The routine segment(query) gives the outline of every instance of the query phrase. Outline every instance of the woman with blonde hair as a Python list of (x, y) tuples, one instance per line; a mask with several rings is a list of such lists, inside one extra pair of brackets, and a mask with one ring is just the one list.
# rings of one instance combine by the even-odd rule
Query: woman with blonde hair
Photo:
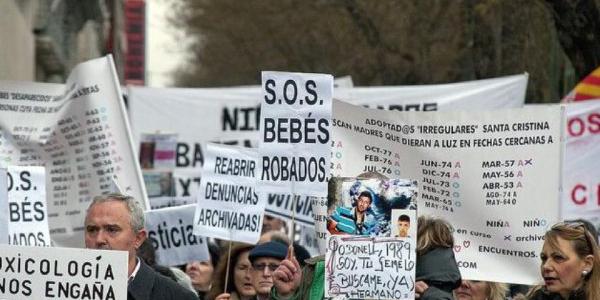
[(454, 295), (456, 300), (502, 300), (506, 299), (506, 294), (508, 290), (508, 285), (503, 283), (485, 281), (463, 280), (461, 284), (458, 288), (454, 290)]
[[(254, 299), (256, 295), (256, 291), (252, 284), (252, 278), (250, 273), (251, 265), (248, 255), (253, 246), (248, 244), (240, 243), (233, 243), (231, 248), (229, 268), (227, 268), (227, 254), (221, 255), (214, 274), (213, 283), (209, 292), (205, 298), (211, 300), (215, 299), (220, 300), (247, 300)], [(226, 274), (228, 274), (228, 279), (227, 286), (224, 288)]]
[(528, 294), (528, 299), (537, 300), (555, 299), (559, 300), (600, 300), (600, 255), (597, 242), (582, 222), (559, 222), (546, 232), (542, 251), (540, 255), (541, 261), (541, 274), (544, 280), (544, 285), (534, 289)]

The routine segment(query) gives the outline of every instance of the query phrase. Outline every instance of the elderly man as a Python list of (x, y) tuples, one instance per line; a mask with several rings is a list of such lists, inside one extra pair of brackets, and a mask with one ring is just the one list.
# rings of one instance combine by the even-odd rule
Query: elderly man
[(87, 248), (96, 249), (123, 250), (129, 252), (128, 263), (128, 273), (129, 277), (128, 292), (128, 299), (138, 300), (171, 299), (197, 299), (196, 295), (180, 286), (174, 281), (157, 273), (136, 256), (136, 251), (148, 236), (144, 226), (144, 213), (138, 202), (134, 198), (119, 194), (110, 194), (95, 197), (88, 209), (85, 221), (85, 244)]
[(251, 261), (252, 269), (252, 277), (253, 285), (257, 293), (257, 300), (263, 300), (270, 299), (271, 289), (273, 286), (273, 273), (279, 266), (282, 260), (285, 259), (288, 251), (288, 247), (280, 242), (272, 241), (263, 244), (259, 244), (250, 251), (249, 256), (249, 260)]

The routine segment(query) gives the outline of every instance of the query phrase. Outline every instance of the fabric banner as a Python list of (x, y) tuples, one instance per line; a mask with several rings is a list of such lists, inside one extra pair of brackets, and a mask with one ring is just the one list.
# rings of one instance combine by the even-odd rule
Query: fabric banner
[[(175, 157), (176, 168), (173, 174), (175, 193), (174, 199), (151, 199), (151, 201), (160, 201), (162, 207), (166, 203), (194, 203), (200, 180), (199, 171), (204, 160), (202, 145), (207, 142), (214, 142), (251, 147), (258, 146), (259, 134), (260, 106), (262, 90), (260, 86), (221, 88), (157, 88), (128, 86), (129, 109), (134, 139), (139, 150), (144, 133), (169, 132), (178, 134)], [(475, 110), (518, 107), (523, 106), (528, 77), (527, 73), (490, 79), (453, 83), (449, 84), (383, 87), (361, 87), (349, 88), (350, 84), (338, 84), (334, 91), (334, 98), (355, 104), (394, 110), (443, 110), (458, 109)], [(281, 206), (291, 195), (270, 195), (266, 208), (266, 214), (291, 219), (291, 204), (285, 208)], [(302, 218), (302, 209), (296, 211), (296, 218), (306, 224), (312, 223), (309, 218)]]
[(600, 229), (600, 99), (566, 104), (567, 119), (566, 132), (566, 153), (563, 176), (564, 186), (561, 213), (563, 219), (573, 219), (582, 218), (591, 221), (596, 227)]
[(148, 237), (156, 251), (157, 261), (160, 265), (171, 266), (181, 265), (193, 261), (205, 261), (210, 260), (208, 251), (206, 238), (199, 236), (193, 235), (193, 221), (196, 204), (154, 210), (146, 211), (146, 229), (148, 233)]
[(124, 251), (97, 250), (66, 248), (18, 246), (0, 245), (0, 272), (3, 276), (0, 280), (0, 299), (22, 300), (29, 299), (106, 299), (127, 300), (127, 259), (128, 253)]
[(12, 245), (29, 246), (51, 246), (51, 240), (48, 223), (48, 216), (46, 198), (46, 194), (45, 167), (32, 167), (12, 166), (8, 168), (8, 190), (9, 220), (8, 243)]
[(8, 195), (7, 180), (8, 182), (7, 175), (7, 170), (0, 168), (0, 244), (8, 244), (8, 229), (9, 225), (8, 216)]
[[(546, 228), (558, 219), (561, 182), (561, 170), (563, 119), (563, 108), (556, 106), (533, 107), (520, 109), (476, 112), (462, 112), (405, 113), (367, 109), (334, 100), (333, 122), (332, 175), (353, 177), (366, 173), (375, 173), (388, 178), (408, 178), (417, 180), (420, 191), (419, 214), (431, 214), (443, 217), (455, 226), (455, 251), (464, 279), (531, 284), (539, 281), (539, 253)], [(319, 205), (316, 220), (323, 220), (328, 208)], [(316, 222), (317, 232), (325, 230), (326, 224)]]
[(87, 207), (93, 196), (108, 192), (112, 189), (112, 181), (116, 182), (123, 192), (147, 204), (146, 195), (137, 158), (133, 150), (128, 122), (111, 56), (107, 56), (76, 65), (65, 84), (0, 81), (0, 167), (15, 165), (27, 165), (46, 166), (46, 179), (49, 225), (53, 241), (58, 245), (78, 247), (83, 246), (83, 224)]
[(206, 160), (203, 168), (202, 177), (194, 219), (194, 234), (226, 240), (236, 241), (254, 244), (258, 241), (261, 232), (265, 203), (264, 199), (259, 198), (256, 191), (257, 173), (259, 169), (258, 164), (258, 155), (255, 149), (212, 144), (208, 143), (206, 147)]
[(278, 72), (262, 72), (263, 99), (261, 103), (259, 156), (260, 160), (260, 191), (267, 193), (288, 193), (294, 195), (304, 195), (320, 197), (327, 196), (327, 181), (329, 176), (331, 107), (333, 88), (333, 76), (325, 74), (294, 73)]

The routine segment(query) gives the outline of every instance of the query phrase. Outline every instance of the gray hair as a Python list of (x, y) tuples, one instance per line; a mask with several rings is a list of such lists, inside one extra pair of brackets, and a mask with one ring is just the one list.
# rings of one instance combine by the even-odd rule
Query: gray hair
[(124, 202), (128, 209), (130, 216), (130, 225), (135, 232), (137, 232), (143, 229), (145, 225), (145, 218), (144, 211), (142, 207), (139, 202), (135, 198), (118, 193), (112, 193), (94, 197), (88, 208), (88, 211), (93, 205), (97, 204), (112, 201)]

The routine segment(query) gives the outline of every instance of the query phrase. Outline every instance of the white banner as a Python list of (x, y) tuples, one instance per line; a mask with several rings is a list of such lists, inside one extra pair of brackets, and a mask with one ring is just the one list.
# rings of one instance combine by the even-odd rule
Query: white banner
[(0, 167), (14, 165), (32, 165), (45, 166), (47, 173), (46, 181), (49, 223), (53, 241), (58, 245), (79, 247), (83, 245), (83, 226), (86, 209), (93, 196), (109, 192), (113, 179), (124, 192), (146, 204), (147, 200), (138, 162), (133, 150), (128, 123), (112, 60), (109, 56), (82, 63), (74, 68), (65, 85), (41, 83), (0, 81)]
[(260, 168), (260, 191), (267, 193), (284, 193), (322, 197), (327, 196), (327, 182), (329, 175), (331, 106), (333, 87), (333, 76), (324, 74), (293, 73), (279, 72), (262, 72), (263, 98), (261, 105), (260, 129), (261, 135), (259, 146)]
[[(262, 87), (200, 88), (157, 88), (128, 86), (129, 109), (134, 139), (138, 149), (144, 133), (170, 132), (179, 134), (176, 149), (176, 169), (173, 174), (176, 195), (173, 201), (163, 198), (160, 205), (167, 203), (191, 203), (195, 201), (200, 180), (199, 173), (204, 157), (201, 145), (212, 141), (249, 147), (258, 145), (259, 135), (260, 106), (262, 91)], [(499, 108), (519, 107), (523, 106), (528, 77), (526, 74), (489, 79), (436, 85), (428, 85), (348, 88), (347, 83), (334, 90), (335, 98), (355, 104), (395, 110), (421, 111), (461, 109), (466, 110), (477, 110)], [(266, 213), (288, 219), (292, 216), (291, 205), (282, 208), (289, 195), (281, 196), (271, 195), (268, 199)], [(296, 212), (296, 218), (300, 221), (312, 222), (308, 218), (304, 219), (301, 210)], [(185, 173), (187, 169), (196, 174)]]
[(29, 246), (51, 246), (51, 241), (48, 224), (48, 216), (46, 198), (46, 194), (45, 167), (28, 167), (12, 166), (8, 168), (8, 180), (9, 220), (8, 243), (12, 245)]
[(2, 276), (0, 280), (0, 299), (22, 300), (29, 299), (106, 299), (127, 300), (127, 252), (122, 251), (95, 250), (67, 248), (18, 246), (0, 245), (0, 272)]
[(598, 228), (600, 224), (600, 99), (566, 104), (567, 117), (566, 136), (566, 155), (563, 175), (564, 185), (562, 204), (562, 219), (569, 219), (583, 218), (589, 220)]
[(194, 234), (226, 240), (230, 240), (254, 244), (258, 241), (261, 232), (265, 203), (264, 199), (259, 199), (256, 190), (257, 173), (260, 169), (258, 165), (258, 155), (255, 149), (212, 144), (206, 144), (206, 159), (203, 170), (196, 211), (194, 217)]
[(9, 224), (8, 219), (8, 205), (7, 170), (0, 168), (0, 244), (8, 244), (8, 228)]
[(181, 265), (193, 261), (205, 261), (210, 260), (207, 245), (207, 241), (205, 237), (197, 236), (193, 234), (193, 223), (196, 204), (146, 211), (146, 228), (148, 233), (148, 237), (156, 251), (157, 258), (157, 262), (162, 265), (171, 266)]
[[(334, 100), (332, 166), (332, 175), (353, 177), (366, 172), (375, 172), (390, 178), (402, 177), (418, 179), (420, 192), (419, 213), (440, 215), (454, 225), (456, 244), (454, 248), (464, 279), (532, 284), (539, 281), (539, 253), (546, 228), (558, 219), (561, 172), (563, 113), (561, 106), (549, 106), (497, 111), (467, 112), (405, 113), (367, 109)], [(317, 231), (325, 230), (325, 224), (316, 223)], [(324, 215), (326, 207), (321, 207), (320, 215)]]

